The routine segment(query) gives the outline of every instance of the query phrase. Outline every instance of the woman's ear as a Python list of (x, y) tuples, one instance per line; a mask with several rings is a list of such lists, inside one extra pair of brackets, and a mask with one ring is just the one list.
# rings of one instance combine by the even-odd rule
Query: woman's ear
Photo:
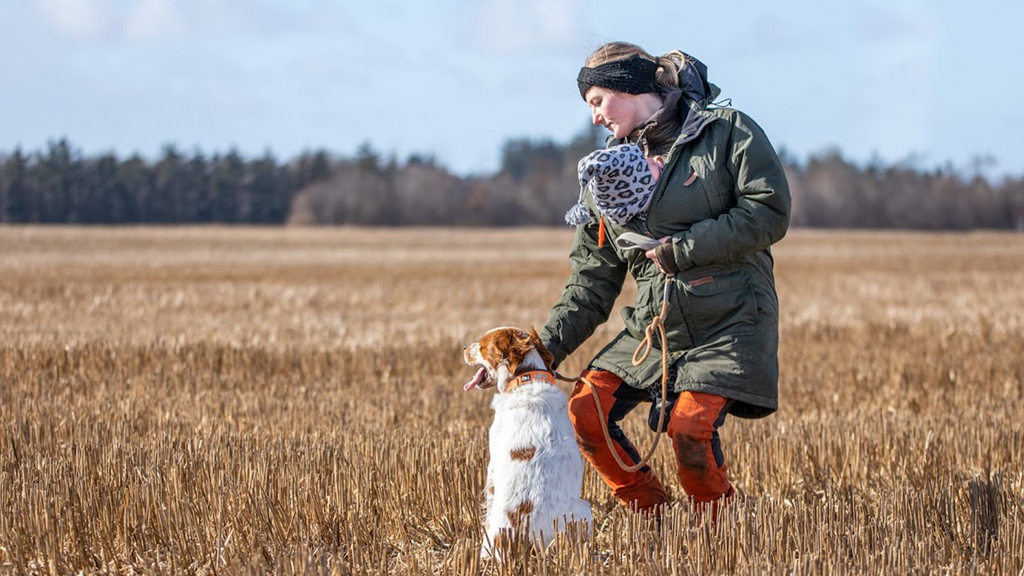
[(531, 344), (538, 352), (548, 370), (553, 370), (554, 356), (544, 345), (535, 329), (536, 328), (531, 328), (529, 334), (529, 339)]

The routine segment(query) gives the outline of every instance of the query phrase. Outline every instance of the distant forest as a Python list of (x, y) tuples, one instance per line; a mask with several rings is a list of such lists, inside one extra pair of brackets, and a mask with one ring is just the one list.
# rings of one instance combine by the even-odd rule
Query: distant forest
[[(188, 153), (167, 145), (156, 160), (134, 155), (123, 159), (111, 153), (85, 156), (64, 139), (51, 143), (42, 151), (0, 153), (0, 223), (121, 224), (173, 224), (198, 223), (330, 225), (440, 225), (477, 226), (564, 225), (563, 214), (577, 199), (576, 162), (601, 144), (603, 134), (589, 128), (564, 145), (548, 140), (511, 139), (502, 146), (500, 170), (492, 176), (456, 177), (428, 155), (412, 155), (400, 161), (365, 144), (349, 158), (322, 151), (307, 152), (285, 162), (268, 153), (256, 158), (243, 158), (237, 151), (208, 155), (200, 151)], [(792, 225), (812, 227), (889, 228), (964, 230), (980, 228), (1024, 230), (1024, 176), (995, 182), (951, 168), (925, 169), (906, 163), (857, 165), (833, 150), (799, 161), (782, 152), (794, 199)]]

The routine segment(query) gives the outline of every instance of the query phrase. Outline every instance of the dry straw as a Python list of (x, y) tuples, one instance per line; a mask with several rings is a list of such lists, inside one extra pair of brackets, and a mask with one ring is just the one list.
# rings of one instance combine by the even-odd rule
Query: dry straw
[[(781, 411), (762, 421), (729, 420), (721, 430), (730, 474), (740, 494), (715, 527), (696, 524), (675, 479), (670, 451), (660, 450), (652, 463), (677, 503), (658, 526), (625, 512), (589, 468), (582, 489), (595, 508), (594, 538), (565, 535), (547, 552), (510, 546), (504, 563), (479, 560), (489, 394), (464, 394), (460, 346), (489, 326), (541, 324), (565, 281), (569, 236), (561, 231), (442, 231), (0, 228), (0, 574), (140, 573), (495, 574), (1020, 574), (1024, 568), (1024, 404), (1024, 238), (1016, 236), (792, 233), (774, 252), (782, 304)], [(614, 319), (563, 367), (574, 374), (620, 325)], [(643, 417), (627, 418), (626, 432), (642, 443), (650, 440)]]

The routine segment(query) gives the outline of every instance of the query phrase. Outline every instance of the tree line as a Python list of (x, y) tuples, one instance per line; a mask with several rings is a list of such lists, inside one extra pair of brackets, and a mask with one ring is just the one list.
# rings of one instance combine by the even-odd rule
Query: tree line
[(45, 150), (29, 153), (18, 150), (0, 157), (0, 223), (116, 224), (244, 223), (255, 224), (281, 224), (287, 219), (295, 191), (330, 176), (334, 164), (330, 155), (323, 151), (305, 153), (288, 163), (279, 162), (269, 151), (259, 158), (246, 159), (235, 150), (209, 156), (199, 151), (187, 154), (170, 145), (164, 147), (158, 159), (151, 161), (137, 155), (122, 159), (111, 153), (86, 157), (63, 139), (50, 143)]
[[(430, 155), (414, 154), (401, 161), (364, 144), (352, 156), (337, 156), (322, 150), (306, 152), (284, 163), (268, 153), (248, 160), (235, 150), (209, 156), (197, 150), (189, 154), (167, 145), (156, 160), (135, 155), (122, 159), (111, 153), (85, 157), (65, 140), (53, 141), (44, 150), (28, 153), (18, 150), (0, 156), (0, 222), (92, 224), (165, 223), (293, 224), (306, 225), (439, 225), (476, 226), (564, 225), (563, 216), (579, 195), (576, 171), (577, 160), (603, 144), (603, 133), (591, 126), (566, 143), (549, 140), (510, 139), (502, 146), (500, 168), (494, 175), (460, 177), (451, 173)], [(799, 161), (781, 153), (793, 194), (792, 225), (819, 227), (942, 229), (1024, 229), (1024, 176), (995, 181), (951, 167), (927, 169), (909, 163), (857, 165), (834, 150)]]

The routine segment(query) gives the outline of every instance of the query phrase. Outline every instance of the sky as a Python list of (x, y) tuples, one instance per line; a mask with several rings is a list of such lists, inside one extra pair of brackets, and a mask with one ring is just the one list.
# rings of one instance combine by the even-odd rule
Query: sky
[(776, 146), (798, 160), (836, 149), (853, 161), (979, 170), (992, 177), (1024, 176), (1024, 66), (1023, 1), (890, 0), (675, 2), (552, 0), (441, 0), (368, 2), (315, 0), (0, 0), (0, 152), (41, 150), (53, 139), (65, 137), (86, 155), (109, 151), (154, 157), (170, 142), (185, 151), (224, 152), (233, 146), (249, 157), (271, 151), (282, 161), (314, 148), (349, 156), (366, 141), (384, 154), (430, 154), (459, 175), (491, 173), (499, 167), (501, 145), (511, 137), (568, 141), (590, 123), (590, 112), (578, 94), (574, 78), (589, 53), (606, 41), (627, 40), (659, 55), (678, 48), (702, 60), (733, 106), (755, 118)]

